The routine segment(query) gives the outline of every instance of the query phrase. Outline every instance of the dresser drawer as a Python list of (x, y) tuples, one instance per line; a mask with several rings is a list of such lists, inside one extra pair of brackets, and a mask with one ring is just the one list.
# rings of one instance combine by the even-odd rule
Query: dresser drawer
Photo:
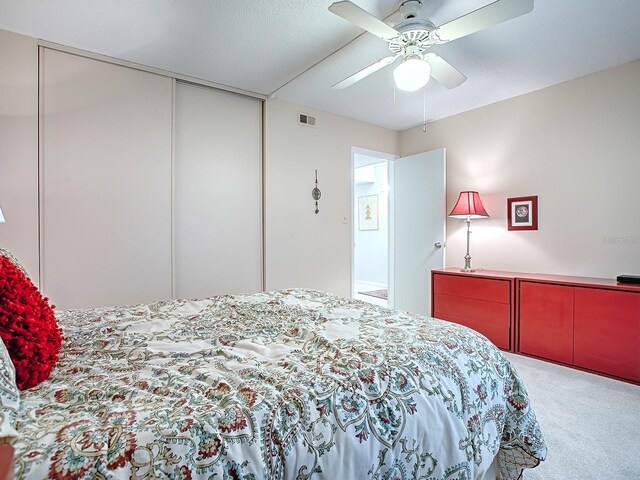
[(446, 271), (433, 270), (432, 275), (432, 313), (433, 317), (457, 323), (468, 327), (482, 334), (500, 349), (513, 351), (514, 346), (514, 321), (512, 299), (514, 292), (514, 278), (503, 272), (487, 271), (480, 273), (460, 273), (454, 269)]
[(581, 367), (628, 379), (634, 382), (640, 382), (640, 292), (636, 293), (576, 287), (575, 292), (574, 331), (574, 364)]
[(509, 350), (510, 346), (511, 305), (503, 303), (491, 302), (482, 300), (448, 295), (435, 294), (434, 298), (435, 304), (434, 317), (464, 325), (484, 335), (499, 348)]
[(573, 363), (573, 352), (574, 346), (573, 331), (574, 288), (570, 286), (522, 281), (519, 284), (519, 352), (568, 364)]
[(433, 290), (435, 295), (449, 295), (505, 304), (510, 304), (511, 300), (511, 282), (507, 280), (493, 279), (458, 275), (436, 274), (433, 278)]

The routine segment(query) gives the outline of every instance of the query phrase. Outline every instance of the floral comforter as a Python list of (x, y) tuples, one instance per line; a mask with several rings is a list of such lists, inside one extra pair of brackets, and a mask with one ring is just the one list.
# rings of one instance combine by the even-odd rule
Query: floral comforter
[(16, 478), (229, 479), (429, 479), (466, 480), (482, 478), (492, 468), (504, 479), (518, 479), (523, 468), (536, 466), (547, 451), (524, 387), (508, 361), (482, 336), (462, 326), (387, 309), (317, 291), (296, 289), (241, 296), (219, 296), (197, 301), (176, 300), (122, 308), (69, 311), (58, 314), (65, 338), (59, 363), (48, 381), (22, 394), (16, 446)]

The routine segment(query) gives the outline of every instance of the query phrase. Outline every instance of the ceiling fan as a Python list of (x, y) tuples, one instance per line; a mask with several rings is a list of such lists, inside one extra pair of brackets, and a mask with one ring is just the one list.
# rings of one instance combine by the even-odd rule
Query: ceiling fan
[(364, 68), (332, 86), (335, 89), (342, 89), (395, 62), (400, 57), (403, 61), (394, 69), (394, 80), (398, 88), (407, 91), (414, 91), (424, 86), (431, 77), (451, 90), (465, 82), (466, 77), (437, 54), (427, 50), (432, 46), (449, 42), (530, 12), (533, 8), (534, 0), (498, 0), (472, 12), (437, 27), (426, 18), (420, 18), (424, 0), (406, 0), (401, 3), (399, 10), (403, 20), (393, 27), (378, 19), (350, 1), (341, 1), (333, 3), (328, 9), (333, 13), (388, 42), (392, 54)]

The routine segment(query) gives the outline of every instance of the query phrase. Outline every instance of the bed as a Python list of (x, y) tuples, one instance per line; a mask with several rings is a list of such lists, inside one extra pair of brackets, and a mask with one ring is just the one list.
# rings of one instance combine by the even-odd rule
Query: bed
[(126, 479), (410, 479), (457, 480), (516, 479), (545, 458), (546, 446), (525, 388), (514, 369), (497, 348), (479, 334), (463, 326), (393, 310), (309, 289), (289, 289), (249, 295), (223, 295), (200, 300), (175, 300), (135, 306), (55, 312), (64, 337), (59, 360), (48, 380), (21, 393), (14, 438), (16, 479), (78, 479), (101, 478)]

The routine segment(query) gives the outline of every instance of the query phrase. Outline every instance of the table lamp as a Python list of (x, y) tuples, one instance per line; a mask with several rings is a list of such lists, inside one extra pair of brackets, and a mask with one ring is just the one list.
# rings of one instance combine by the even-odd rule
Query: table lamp
[(454, 207), (448, 217), (465, 219), (467, 226), (467, 239), (465, 261), (465, 265), (461, 272), (474, 272), (475, 270), (471, 268), (471, 257), (469, 252), (470, 236), (470, 223), (472, 218), (477, 218), (490, 217), (483, 206), (478, 192), (472, 191), (464, 191), (459, 194), (459, 197)]

